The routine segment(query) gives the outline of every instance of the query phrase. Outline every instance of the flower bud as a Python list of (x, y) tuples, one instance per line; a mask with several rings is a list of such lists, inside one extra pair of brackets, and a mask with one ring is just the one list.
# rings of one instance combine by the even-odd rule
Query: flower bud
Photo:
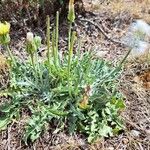
[(26, 38), (27, 43), (26, 44), (26, 49), (27, 53), (31, 54), (32, 55), (36, 52), (41, 45), (41, 40), (42, 40), (40, 36), (35, 36), (35, 38), (32, 32), (28, 32)]
[(34, 39), (35, 44), (38, 49), (41, 45), (41, 42), (42, 40), (40, 36), (35, 36)]
[(69, 6), (68, 19), (70, 22), (74, 22), (75, 18), (74, 4), (74, 0), (69, 0)]
[(28, 42), (32, 42), (34, 38), (34, 36), (32, 32), (28, 32), (26, 36), (27, 43)]

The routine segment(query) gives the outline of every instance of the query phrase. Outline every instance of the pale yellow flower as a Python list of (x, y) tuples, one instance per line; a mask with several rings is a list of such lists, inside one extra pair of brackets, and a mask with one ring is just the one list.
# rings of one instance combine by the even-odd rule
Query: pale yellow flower
[(3, 23), (0, 22), (0, 35), (4, 35), (8, 33), (9, 33), (10, 29), (10, 23), (7, 22)]

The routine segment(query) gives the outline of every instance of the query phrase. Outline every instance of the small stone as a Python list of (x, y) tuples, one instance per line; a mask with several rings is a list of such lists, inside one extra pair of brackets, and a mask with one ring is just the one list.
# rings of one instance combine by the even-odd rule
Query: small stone
[(108, 149), (106, 150), (114, 150), (114, 147), (108, 147)]
[(125, 138), (122, 140), (123, 144), (126, 144), (130, 141), (126, 138)]
[(140, 132), (136, 130), (131, 130), (131, 135), (133, 135), (135, 137), (139, 137), (140, 136)]
[(95, 52), (97, 53), (95, 54), (97, 58), (104, 58), (108, 52), (106, 51), (97, 51), (99, 52)]
[(146, 132), (149, 138), (150, 138), (150, 129), (146, 130)]
[(92, 0), (92, 5), (97, 6), (95, 5), (99, 5), (99, 0), (94, 0), (93, 2)]

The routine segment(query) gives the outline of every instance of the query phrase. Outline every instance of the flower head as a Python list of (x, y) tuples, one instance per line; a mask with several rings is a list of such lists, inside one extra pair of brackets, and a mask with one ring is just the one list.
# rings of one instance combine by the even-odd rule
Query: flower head
[(0, 35), (7, 35), (5, 34), (9, 33), (10, 29), (10, 24), (8, 22), (2, 23), (0, 21)]
[(69, 0), (69, 6), (68, 19), (70, 22), (74, 22), (75, 18), (74, 5), (74, 0)]

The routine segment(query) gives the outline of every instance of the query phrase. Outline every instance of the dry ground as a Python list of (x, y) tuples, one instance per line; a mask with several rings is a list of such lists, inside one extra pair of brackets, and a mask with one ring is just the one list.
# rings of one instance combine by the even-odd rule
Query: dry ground
[[(29, 147), (27, 147), (21, 142), (21, 138), (24, 124), (25, 124), (26, 112), (24, 112), (21, 120), (15, 122), (10, 126), (8, 127), (7, 131), (2, 132), (0, 136), (0, 150), (24, 150), (22, 149), (31, 150), (60, 150), (58, 149), (68, 150), (79, 149), (96, 150), (150, 150), (150, 65), (146, 62), (142, 63), (137, 61), (133, 63), (127, 64), (122, 75), (120, 79), (120, 85), (119, 90), (123, 93), (125, 97), (126, 109), (122, 114), (124, 118), (126, 125), (126, 131), (119, 135), (115, 137), (106, 139), (100, 139), (95, 144), (89, 145), (85, 142), (85, 138), (80, 135), (76, 136), (69, 136), (62, 133), (58, 135), (53, 135), (48, 132), (43, 134), (42, 137)], [(100, 53), (101, 55), (103, 54), (103, 58), (113, 62), (114, 66), (122, 57), (127, 51), (127, 48), (122, 46), (114, 41), (115, 40), (111, 41), (105, 36), (100, 31), (97, 26), (101, 27), (104, 31), (110, 38), (118, 41), (125, 33), (127, 28), (134, 19), (141, 18), (150, 23), (150, 0), (139, 0), (133, 1), (129, 0), (109, 1), (105, 2), (101, 5), (97, 5), (100, 1), (94, 3), (96, 0), (91, 3), (90, 4), (90, 0), (84, 0), (85, 10), (92, 12), (93, 13), (86, 13), (84, 17), (82, 16), (78, 16), (75, 27), (83, 42), (82, 49), (85, 50), (90, 47), (104, 53)], [(14, 52), (21, 57), (22, 57), (18, 51), (20, 49), (24, 39), (23, 37), (19, 37), (20, 40), (15, 43), (15, 47)], [(64, 25), (61, 29), (61, 44), (65, 51), (65, 42), (63, 33), (65, 29), (65, 22)], [(84, 20), (87, 19), (91, 21), (96, 25), (94, 25)]]

